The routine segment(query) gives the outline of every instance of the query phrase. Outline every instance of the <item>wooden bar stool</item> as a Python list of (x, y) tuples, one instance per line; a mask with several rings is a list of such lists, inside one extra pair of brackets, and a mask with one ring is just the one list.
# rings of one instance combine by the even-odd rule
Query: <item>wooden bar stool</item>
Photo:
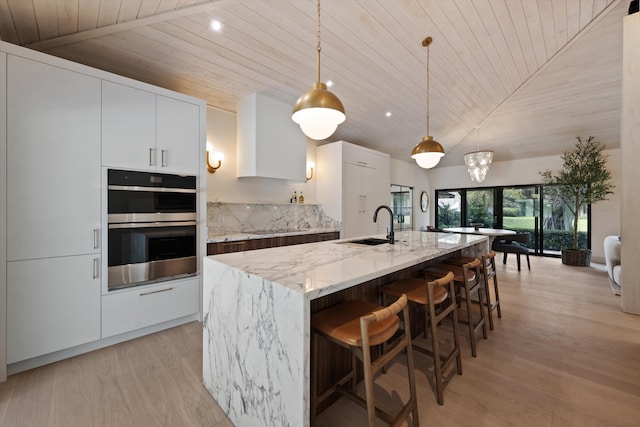
[[(318, 405), (336, 391), (350, 398), (367, 409), (369, 427), (375, 426), (376, 415), (392, 426), (398, 425), (411, 416), (414, 427), (419, 426), (414, 370), (414, 366), (406, 295), (403, 295), (395, 302), (386, 308), (366, 301), (349, 301), (335, 305), (312, 315), (311, 324), (313, 335), (313, 361), (318, 361), (318, 340), (323, 336), (353, 352), (351, 371), (336, 384), (320, 395), (318, 393), (318, 374), (316, 366), (312, 366), (312, 387), (311, 426), (315, 425)], [(380, 370), (405, 348), (406, 350), (410, 398), (397, 415), (393, 416), (375, 407), (373, 379), (376, 372)], [(361, 360), (363, 364), (365, 387), (365, 400), (355, 393), (356, 375), (356, 358)], [(382, 354), (375, 360), (371, 360), (370, 347), (385, 343), (394, 336), (393, 344), (383, 346)], [(394, 337), (399, 330), (400, 320), (398, 315), (401, 311), (405, 330), (399, 337)], [(351, 390), (343, 386), (350, 381), (352, 385)]]
[[(482, 255), (481, 270), (484, 282), (486, 302), (489, 325), (490, 330), (494, 330), (493, 311), (497, 309), (498, 314), (498, 318), (501, 318), (501, 309), (495, 261), (496, 253), (495, 251), (491, 251), (490, 253)], [(445, 261), (448, 264), (460, 266), (466, 263), (471, 262), (476, 258), (460, 256), (450, 258)], [(492, 302), (490, 290), (490, 281), (493, 280), (493, 285), (495, 298)]]
[[(385, 297), (393, 297), (397, 298), (406, 295), (408, 301), (423, 310), (425, 314), (425, 328), (424, 332), (425, 338), (431, 324), (432, 351), (413, 344), (413, 349), (433, 357), (437, 400), (440, 405), (444, 405), (443, 394), (443, 382), (444, 374), (449, 365), (455, 361), (458, 375), (462, 375), (462, 366), (459, 341), (457, 310), (456, 304), (453, 273), (449, 272), (445, 276), (433, 281), (428, 281), (416, 278), (404, 278), (382, 288), (382, 292)], [(445, 356), (441, 355), (437, 328), (438, 324), (448, 316), (452, 318), (454, 344), (452, 350)]]
[[(501, 318), (501, 303), (499, 293), (497, 275), (495, 264), (496, 251), (491, 251), (491, 252), (482, 256), (482, 260), (483, 274), (486, 287), (486, 301), (488, 309), (490, 329), (493, 330), (493, 317), (492, 312), (497, 309), (498, 318)], [(491, 279), (493, 281), (493, 285), (495, 298), (492, 303), (489, 290), (489, 283)]]
[[(485, 293), (480, 281), (481, 274), (480, 269), (480, 260), (474, 258), (474, 260), (461, 266), (457, 266), (448, 264), (438, 264), (428, 267), (425, 271), (426, 277), (430, 279), (440, 277), (451, 271), (454, 276), (454, 282), (460, 290), (464, 290), (464, 297), (461, 291), (457, 293), (458, 300), (465, 300), (467, 319), (459, 319), (460, 323), (468, 325), (469, 331), (472, 356), (477, 357), (476, 346), (476, 335), (481, 329), (484, 340), (488, 338), (483, 305), (484, 297)], [(479, 321), (474, 320), (472, 305), (472, 298), (475, 293), (480, 304), (479, 317)]]

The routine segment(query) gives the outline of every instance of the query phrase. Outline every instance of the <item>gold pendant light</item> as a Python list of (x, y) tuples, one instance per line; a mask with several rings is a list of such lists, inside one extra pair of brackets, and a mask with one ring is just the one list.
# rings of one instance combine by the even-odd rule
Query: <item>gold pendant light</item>
[(411, 154), (411, 158), (415, 159), (419, 166), (426, 169), (432, 168), (436, 166), (444, 155), (444, 150), (441, 144), (435, 140), (433, 138), (429, 133), (429, 121), (430, 117), (429, 106), (429, 47), (432, 42), (432, 37), (427, 37), (422, 42), (422, 46), (427, 47), (427, 102), (426, 125), (426, 137), (423, 137), (421, 142), (414, 147)]
[(324, 140), (334, 133), (338, 125), (344, 122), (346, 118), (344, 108), (338, 97), (328, 90), (326, 85), (320, 81), (320, 66), (321, 44), (320, 21), (320, 0), (318, 0), (317, 7), (318, 20), (317, 37), (317, 82), (313, 84), (311, 89), (300, 96), (293, 109), (292, 115), (292, 119), (295, 123), (299, 124), (304, 134), (310, 138), (317, 140)]

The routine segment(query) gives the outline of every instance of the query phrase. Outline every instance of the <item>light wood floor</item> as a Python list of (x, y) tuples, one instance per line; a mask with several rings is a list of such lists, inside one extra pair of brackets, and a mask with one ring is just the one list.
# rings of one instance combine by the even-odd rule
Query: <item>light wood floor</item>
[[(463, 328), (463, 375), (452, 377), (445, 390), (445, 406), (438, 406), (430, 384), (432, 360), (416, 352), (416, 371), (421, 426), (636, 426), (640, 424), (640, 317), (620, 312), (620, 297), (612, 294), (605, 273), (599, 269), (562, 266), (559, 259), (531, 257), (532, 271), (517, 272), (514, 259), (509, 259), (507, 266), (497, 265), (504, 314), (486, 340), (479, 341), (477, 358), (471, 357), (466, 335)], [(201, 383), (201, 323), (189, 324), (9, 377), (8, 381), (0, 385), (0, 426), (231, 426)], [(399, 358), (387, 374), (376, 377), (377, 401), (381, 405), (392, 410), (406, 394), (403, 365)], [(364, 410), (347, 399), (341, 399), (319, 416), (319, 424), (335, 427), (365, 425)]]

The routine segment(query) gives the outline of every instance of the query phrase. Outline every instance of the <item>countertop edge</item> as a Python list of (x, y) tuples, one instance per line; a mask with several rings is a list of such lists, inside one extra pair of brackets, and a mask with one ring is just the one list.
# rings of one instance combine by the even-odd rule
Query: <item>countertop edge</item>
[(340, 232), (340, 230), (335, 228), (311, 228), (313, 229), (286, 231), (288, 232), (275, 232), (271, 233), (267, 232), (257, 234), (255, 233), (244, 233), (240, 232), (231, 234), (213, 235), (208, 235), (207, 243), (216, 243), (249, 240), (268, 238), (300, 235), (319, 234), (325, 233)]

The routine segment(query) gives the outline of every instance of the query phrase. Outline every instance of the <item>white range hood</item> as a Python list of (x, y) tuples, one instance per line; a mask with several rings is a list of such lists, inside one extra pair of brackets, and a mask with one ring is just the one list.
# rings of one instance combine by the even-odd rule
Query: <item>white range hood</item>
[(238, 106), (237, 121), (237, 177), (259, 177), (283, 179), (304, 182), (306, 178), (306, 137), (295, 123), (291, 119), (292, 106), (279, 100), (257, 93), (253, 93), (242, 99)]

